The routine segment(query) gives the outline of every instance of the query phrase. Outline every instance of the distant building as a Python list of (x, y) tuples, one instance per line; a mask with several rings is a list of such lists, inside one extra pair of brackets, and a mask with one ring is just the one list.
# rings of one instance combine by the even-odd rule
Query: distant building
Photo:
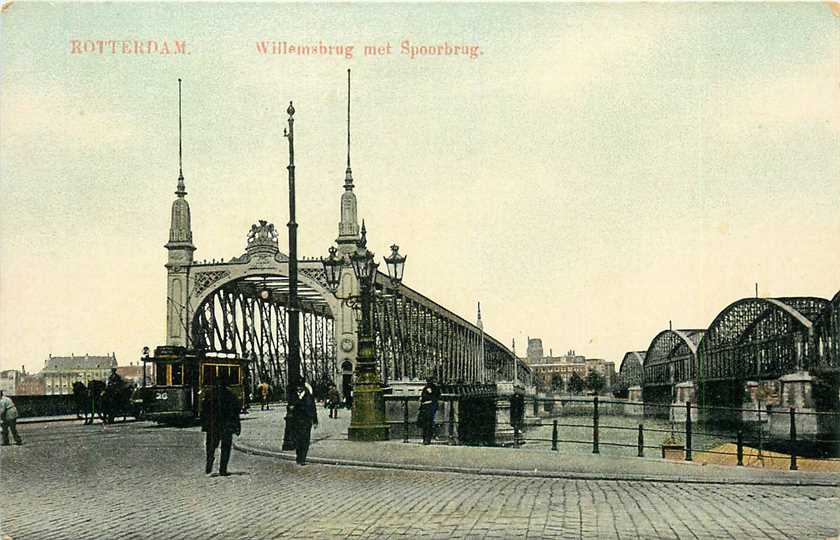
[(23, 374), (18, 382), (16, 395), (45, 395), (46, 390), (44, 377), (40, 374)]
[[(135, 365), (132, 363), (128, 366), (121, 366), (117, 367), (117, 373), (123, 378), (126, 383), (133, 384), (137, 386), (143, 386), (143, 381), (144, 371), (142, 363)], [(147, 385), (154, 384), (154, 366), (152, 362), (147, 363), (145, 373)]]
[(72, 393), (73, 382), (80, 381), (86, 384), (92, 380), (107, 380), (111, 369), (117, 367), (117, 362), (114, 354), (107, 356), (91, 356), (86, 354), (82, 356), (58, 357), (50, 356), (45, 363), (45, 368), (41, 371), (45, 384), (45, 395), (51, 395), (68, 394)]
[(553, 356), (553, 351), (549, 350), (549, 355), (545, 357), (541, 338), (529, 338), (526, 362), (530, 365), (535, 378), (538, 382), (538, 386), (545, 388), (550, 388), (552, 379), (557, 375), (561, 377), (564, 388), (567, 388), (568, 382), (576, 372), (583, 380), (592, 369), (598, 372), (605, 378), (605, 388), (609, 388), (615, 381), (615, 363), (601, 359), (588, 359), (582, 355), (578, 355), (575, 350), (569, 350), (565, 355)]
[(5, 393), (3, 394), (12, 396), (16, 394), (17, 387), (22, 373), (16, 370), (5, 370), (0, 372), (0, 389)]

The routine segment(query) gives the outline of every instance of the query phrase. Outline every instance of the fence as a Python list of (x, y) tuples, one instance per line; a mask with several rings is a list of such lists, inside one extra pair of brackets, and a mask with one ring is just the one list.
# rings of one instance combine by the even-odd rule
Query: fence
[[(591, 448), (591, 453), (600, 454), (603, 447), (631, 449), (637, 457), (650, 457), (653, 453), (663, 458), (693, 461), (698, 454), (732, 456), (740, 467), (744, 465), (745, 448), (757, 448), (759, 459), (774, 452), (784, 453), (784, 457), (766, 457), (773, 460), (786, 459), (788, 469), (797, 470), (799, 459), (803, 457), (828, 462), (837, 462), (840, 471), (840, 411), (821, 412), (774, 408), (761, 409), (732, 407), (702, 406), (689, 402), (682, 404), (645, 404), (596, 396), (589, 398), (530, 398), (518, 412), (514, 406), (506, 420), (498, 421), (506, 415), (494, 414), (494, 440), (487, 444), (505, 445), (513, 448), (528, 447), (557, 451), (565, 444)], [(420, 436), (415, 424), (417, 399), (409, 397), (389, 397), (389, 422), (393, 439), (401, 438), (405, 443)], [(444, 396), (438, 410), (436, 439), (459, 445), (470, 428), (459, 417), (462, 409), (457, 396)], [(538, 426), (528, 425), (528, 420), (543, 416)], [(635, 419), (632, 425), (624, 425), (631, 419)], [(741, 418), (739, 422), (733, 423), (732, 418)], [(552, 428), (549, 436), (546, 428)]]
[(73, 414), (77, 413), (73, 395), (21, 395), (19, 396), (11, 396), (21, 418), (26, 418), (48, 416), (60, 416)]

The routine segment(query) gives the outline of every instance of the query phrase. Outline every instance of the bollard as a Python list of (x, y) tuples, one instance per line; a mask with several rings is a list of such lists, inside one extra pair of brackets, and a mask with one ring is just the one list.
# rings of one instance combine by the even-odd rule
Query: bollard
[(519, 432), (518, 428), (516, 424), (513, 424), (513, 444), (515, 448), (519, 448)]
[(535, 417), (539, 416), (539, 404), (538, 399), (535, 395), (533, 402), (533, 414)]
[(598, 396), (596, 395), (593, 400), (593, 453), (598, 455), (599, 451), (599, 429), (598, 424), (599, 420), (598, 401)]
[(557, 452), (558, 448), (558, 420), (553, 420), (552, 443), (552, 450)]
[(638, 457), (644, 457), (644, 439), (643, 424), (639, 424), (638, 429)]
[(692, 431), (691, 408), (691, 402), (686, 400), (686, 419), (685, 428), (686, 432), (685, 455), (685, 461), (692, 461)]
[(742, 434), (741, 430), (738, 430), (737, 435), (737, 466), (743, 466), (743, 445)]
[(403, 442), (408, 444), (409, 440), (409, 416), (408, 403), (408, 399), (405, 399), (404, 402), (403, 421), (404, 419), (404, 435)]
[(796, 435), (795, 412), (795, 408), (791, 407), (790, 410), (790, 439), (791, 447), (790, 470), (798, 470), (797, 462), (796, 445), (796, 441), (797, 433)]

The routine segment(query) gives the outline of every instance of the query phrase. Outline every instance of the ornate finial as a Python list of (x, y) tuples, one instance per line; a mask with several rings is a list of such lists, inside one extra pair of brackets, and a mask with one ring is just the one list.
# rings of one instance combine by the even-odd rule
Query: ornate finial
[(294, 115), (295, 111), (292, 101), (291, 100), (289, 106), (287, 109), (287, 114), (291, 117)]
[(351, 165), (350, 154), (350, 98), (351, 94), (350, 77), (351, 70), (347, 69), (347, 85), (348, 89), (347, 98), (347, 163), (344, 186), (346, 190), (353, 190), (353, 182)]
[(182, 117), (181, 94), (181, 85), (182, 79), (178, 77), (179, 97), (178, 103), (179, 109), (178, 119), (179, 123), (179, 174), (177, 188), (175, 194), (183, 198), (187, 193), (185, 189), (185, 184), (182, 169)]
[(480, 321), (481, 321), (481, 315), (480, 300), (477, 304), (477, 320)]

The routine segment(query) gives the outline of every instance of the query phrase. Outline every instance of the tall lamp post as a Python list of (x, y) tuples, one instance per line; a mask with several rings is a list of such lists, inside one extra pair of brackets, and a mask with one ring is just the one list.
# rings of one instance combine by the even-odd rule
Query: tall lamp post
[[(294, 108), (291, 101), (287, 111), (288, 117), (288, 130), (284, 130), (284, 134), (287, 138), (289, 143), (289, 163), (287, 167), (289, 188), (289, 220), (288, 224), (289, 252), (289, 290), (287, 311), (288, 315), (287, 338), (288, 345), (287, 366), (287, 386), (286, 390), (287, 404), (291, 402), (292, 396), (300, 379), (299, 309), (298, 302), (298, 282), (297, 238), (296, 234), (298, 225), (295, 220), (295, 171), (293, 141)], [(292, 450), (295, 446), (290, 424), (289, 408), (287, 408), (282, 450)]]
[[(354, 392), (350, 427), (348, 433), (348, 439), (356, 441), (373, 441), (388, 440), (389, 430), (386, 419), (384, 395), (376, 361), (375, 344), (371, 322), (371, 309), (375, 293), (375, 281), (379, 264), (374, 262), (374, 254), (366, 248), (366, 232), (363, 224), (361, 238), (357, 245), (357, 250), (348, 257), (354, 273), (359, 283), (360, 291), (358, 296), (339, 298), (353, 308), (360, 308), (361, 317), (358, 329), (358, 351), (354, 374)], [(341, 272), (346, 263), (344, 258), (336, 256), (336, 249), (331, 246), (328, 259), (322, 259), (326, 280), (334, 295), (337, 291), (341, 276)], [(402, 279), (406, 257), (399, 254), (397, 246), (393, 244), (391, 256), (384, 259), (393, 285), (398, 286)]]

